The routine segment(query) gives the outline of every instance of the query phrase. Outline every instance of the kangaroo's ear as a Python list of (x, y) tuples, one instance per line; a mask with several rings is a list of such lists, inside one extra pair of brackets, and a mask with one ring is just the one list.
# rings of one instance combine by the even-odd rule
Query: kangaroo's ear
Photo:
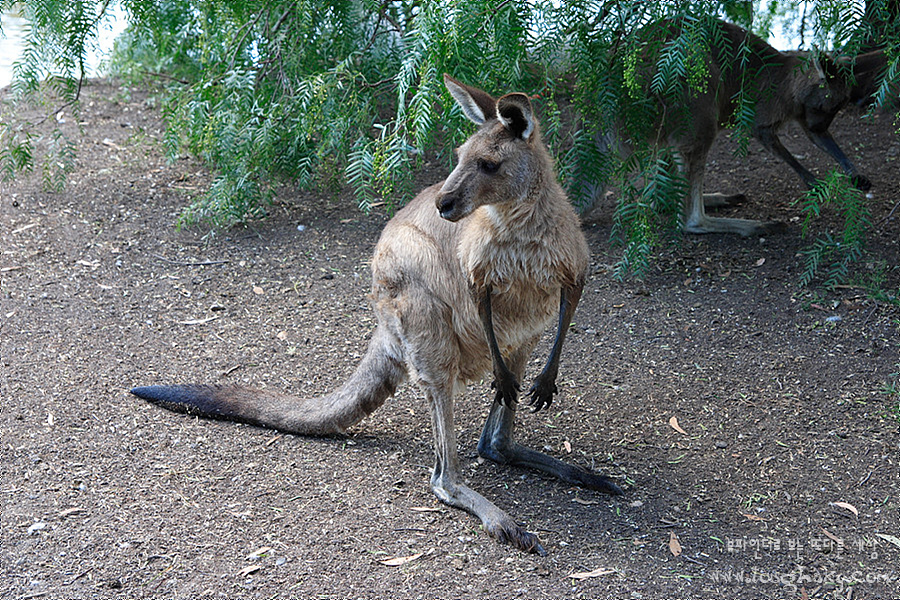
[(468, 119), (479, 125), (483, 124), (495, 112), (497, 101), (490, 95), (479, 89), (462, 83), (447, 74), (443, 74), (445, 85)]
[(848, 62), (842, 62), (833, 58), (827, 53), (820, 50), (814, 45), (814, 50), (810, 55), (810, 59), (813, 63), (820, 81), (825, 82), (833, 79), (841, 75), (841, 71), (843, 70), (849, 73), (849, 67), (852, 65)]
[(513, 93), (501, 97), (497, 102), (497, 117), (515, 137), (528, 140), (535, 130), (535, 119), (530, 99), (523, 93)]

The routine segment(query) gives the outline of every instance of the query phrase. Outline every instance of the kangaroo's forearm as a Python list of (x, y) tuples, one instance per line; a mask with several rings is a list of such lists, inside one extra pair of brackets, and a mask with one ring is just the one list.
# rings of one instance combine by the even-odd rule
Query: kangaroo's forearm
[(493, 324), (491, 301), (492, 289), (489, 285), (479, 292), (474, 292), (478, 308), (479, 315), (481, 319), (490, 351), (492, 360), (494, 379), (492, 385), (496, 390), (496, 399), (509, 408), (514, 407), (517, 400), (519, 385), (514, 376), (505, 363), (499, 348)]
[(557, 373), (563, 344), (565, 340), (566, 334), (571, 324), (575, 310), (580, 300), (583, 289), (583, 283), (579, 283), (573, 286), (561, 288), (560, 297), (560, 307), (557, 331), (551, 351), (546, 364), (541, 374), (553, 373), (554, 378)]
[(529, 391), (530, 402), (535, 412), (551, 404), (553, 396), (557, 391), (555, 382), (558, 372), (562, 348), (575, 311), (583, 291), (583, 280), (571, 286), (562, 286), (560, 293), (560, 302), (559, 317), (556, 335), (547, 361), (542, 371)]

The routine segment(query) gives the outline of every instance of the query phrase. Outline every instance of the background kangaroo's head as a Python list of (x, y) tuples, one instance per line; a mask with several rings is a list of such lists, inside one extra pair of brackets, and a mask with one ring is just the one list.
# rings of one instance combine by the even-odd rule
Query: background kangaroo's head
[(444, 75), (445, 84), (467, 118), (480, 126), (479, 130), (457, 149), (458, 164), (446, 180), (437, 197), (436, 205), (442, 217), (451, 221), (457, 221), (467, 216), (480, 206), (527, 202), (536, 188), (535, 181), (543, 175), (546, 163), (537, 124), (529, 98), (522, 93), (512, 93), (496, 99), (482, 90), (461, 83), (448, 75)]
[(825, 53), (805, 54), (804, 58), (810, 63), (802, 67), (807, 69), (806, 77), (797, 76), (793, 84), (798, 87), (794, 93), (800, 99), (805, 113), (803, 120), (808, 128), (813, 131), (823, 131), (827, 129), (836, 115), (850, 100), (850, 87), (847, 80), (849, 69), (842, 71), (837, 62)]

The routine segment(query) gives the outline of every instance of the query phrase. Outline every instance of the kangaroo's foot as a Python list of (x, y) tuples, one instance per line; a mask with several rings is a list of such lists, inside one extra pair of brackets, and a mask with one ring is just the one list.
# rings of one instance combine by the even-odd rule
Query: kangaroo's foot
[(520, 550), (545, 556), (547, 554), (536, 535), (529, 532), (519, 525), (507, 514), (488, 500), (470, 488), (457, 482), (452, 481), (436, 470), (432, 480), (432, 488), (436, 496), (444, 503), (454, 507), (461, 508), (473, 514), (481, 519), (483, 527), (490, 535), (502, 543), (506, 543)]
[(530, 468), (551, 475), (565, 482), (581, 487), (614, 495), (621, 495), (625, 492), (608, 477), (598, 474), (560, 460), (538, 451), (526, 447), (514, 442), (506, 443), (500, 443), (482, 440), (478, 446), (478, 455), (499, 464)]
[(687, 233), (696, 234), (719, 233), (734, 233), (746, 237), (772, 234), (782, 232), (787, 229), (786, 225), (778, 221), (761, 221), (732, 218), (711, 217), (704, 215), (702, 219), (685, 223), (683, 230)]
[[(463, 509), (478, 517), (482, 522), (484, 529), (497, 540), (511, 545), (521, 550), (546, 555), (537, 537), (520, 526), (506, 513), (484, 497), (462, 483), (458, 458), (456, 434), (453, 419), (453, 405), (450, 393), (452, 386), (448, 381), (443, 385), (422, 385), (432, 409), (432, 420), (435, 448), (435, 464), (431, 480), (432, 490), (441, 501), (451, 506)], [(501, 400), (497, 399), (494, 404), (502, 407)], [(514, 414), (513, 409), (502, 409)]]
[(743, 205), (748, 201), (747, 196), (741, 193), (735, 194), (709, 193), (704, 193), (703, 198), (705, 208), (710, 209), (728, 208)]
[(515, 412), (494, 401), (476, 450), (480, 456), (499, 464), (530, 468), (553, 476), (570, 484), (615, 495), (623, 494), (622, 489), (610, 479), (577, 466), (569, 464), (543, 453), (518, 444), (512, 438)]

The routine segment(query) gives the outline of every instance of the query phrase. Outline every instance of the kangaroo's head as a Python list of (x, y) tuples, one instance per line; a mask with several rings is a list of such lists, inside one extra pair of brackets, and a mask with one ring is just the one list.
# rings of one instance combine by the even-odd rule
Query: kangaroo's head
[(812, 113), (821, 118), (828, 117), (828, 123), (850, 99), (850, 91), (845, 72), (838, 63), (825, 53), (807, 57), (814, 67), (809, 74), (804, 87), (799, 95), (808, 113)]
[(457, 149), (458, 164), (446, 180), (437, 197), (436, 206), (442, 217), (455, 222), (467, 216), (480, 206), (491, 204), (497, 205), (527, 201), (545, 164), (538, 127), (529, 98), (522, 93), (512, 93), (496, 99), (482, 90), (463, 84), (445, 74), (445, 85), (468, 119), (479, 125), (479, 130)]

